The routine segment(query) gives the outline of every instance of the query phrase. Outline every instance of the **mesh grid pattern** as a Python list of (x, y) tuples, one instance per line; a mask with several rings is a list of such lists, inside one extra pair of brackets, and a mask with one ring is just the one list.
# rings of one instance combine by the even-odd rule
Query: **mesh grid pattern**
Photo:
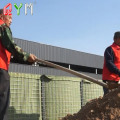
[(11, 79), (10, 83), (11, 91), (10, 104), (9, 113), (9, 119), (12, 120), (39, 120), (41, 112), (41, 86), (40, 77), (36, 75), (22, 74), (14, 73), (10, 73)]
[(102, 87), (98, 85), (84, 80), (82, 83), (83, 83), (82, 86), (82, 90), (83, 92), (82, 97), (83, 105), (82, 106), (86, 105), (85, 104), (93, 99), (97, 98), (101, 96), (103, 96), (103, 88)]
[(83, 106), (89, 101), (92, 99), (96, 98), (103, 95), (103, 91), (101, 86), (95, 84), (87, 81), (80, 78), (74, 77), (67, 77), (51, 76), (41, 77), (41, 75), (28, 74), (16, 73), (10, 73), (11, 79), (11, 85), (10, 83), (11, 89), (10, 105), (9, 112), (9, 119), (12, 120), (58, 120), (68, 114), (73, 114), (78, 112), (81, 108)]
[(76, 78), (55, 77), (51, 77), (52, 81), (48, 82), (42, 81), (43, 82), (43, 86), (42, 86), (45, 92), (46, 93), (42, 93), (46, 95), (44, 95), (45, 105), (44, 103), (45, 107), (45, 115), (44, 113), (45, 120), (58, 120), (56, 119), (61, 118), (67, 115), (68, 114), (72, 114), (76, 112), (78, 112), (78, 111), (81, 107), (80, 90), (80, 79), (77, 81), (73, 80)]

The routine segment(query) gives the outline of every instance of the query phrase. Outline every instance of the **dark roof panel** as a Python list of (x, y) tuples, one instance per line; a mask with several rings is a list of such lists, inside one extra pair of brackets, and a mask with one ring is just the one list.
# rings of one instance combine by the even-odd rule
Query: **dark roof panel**
[(14, 39), (16, 43), (26, 51), (34, 54), (39, 58), (50, 61), (58, 62), (62, 63), (66, 63), (71, 64), (84, 66), (96, 68), (98, 68), (102, 69), (103, 65), (103, 56), (96, 55), (82, 52), (68, 49), (64, 48), (57, 47), (43, 44), (29, 41), (24, 40), (15, 38), (16, 39)]
[[(69, 73), (53, 68), (43, 67), (36, 66), (26, 65), (24, 65), (11, 63), (9, 69), (10, 72), (24, 73), (37, 74), (44, 75), (42, 74), (49, 75), (60, 76), (64, 76), (77, 77)], [(99, 74), (95, 74), (84, 72), (79, 72), (84, 74), (90, 76), (97, 79), (102, 79), (102, 76)]]

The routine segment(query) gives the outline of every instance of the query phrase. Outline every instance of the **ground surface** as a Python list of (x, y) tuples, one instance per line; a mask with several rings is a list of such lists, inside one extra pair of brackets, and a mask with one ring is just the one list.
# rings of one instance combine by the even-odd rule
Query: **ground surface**
[(120, 88), (117, 88), (119, 89), (114, 89), (116, 90), (112, 91), (103, 97), (99, 97), (98, 99), (95, 99), (87, 103), (79, 112), (72, 115), (68, 115), (61, 120), (120, 120)]

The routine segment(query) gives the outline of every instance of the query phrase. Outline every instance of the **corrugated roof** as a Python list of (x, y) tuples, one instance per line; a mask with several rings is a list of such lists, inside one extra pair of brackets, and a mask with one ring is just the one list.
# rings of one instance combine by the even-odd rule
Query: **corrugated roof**
[[(68, 49), (64, 48), (57, 47), (49, 45), (24, 40), (15, 38), (15, 43), (21, 47), (24, 51), (35, 54), (38, 58), (46, 60), (55, 62), (56, 63), (63, 63), (72, 65), (76, 65), (80, 67), (81, 66), (86, 66), (86, 68), (99, 68), (97, 69), (102, 70), (103, 62), (103, 56), (100, 56), (92, 54), (82, 52)], [(39, 66), (34, 66), (22, 64), (18, 64), (12, 63), (10, 65), (9, 71), (12, 72), (28, 73), (37, 74), (42, 74), (60, 76), (75, 76), (63, 71), (52, 68)], [(83, 73), (90, 76), (95, 78), (97, 79), (101, 79), (101, 74), (97, 74), (90, 72), (92, 73), (86, 72), (81, 72)]]
[(43, 44), (29, 41), (24, 40), (15, 38), (16, 39), (14, 39), (17, 44), (23, 48), (23, 50), (24, 50), (31, 53), (35, 54), (37, 57), (45, 60), (57, 62), (64, 63), (72, 64), (77, 65), (85, 66), (89, 67), (98, 68), (102, 69), (103, 65), (103, 58), (104, 60), (103, 56), (96, 55), (82, 52), (68, 49), (64, 48), (57, 47)]

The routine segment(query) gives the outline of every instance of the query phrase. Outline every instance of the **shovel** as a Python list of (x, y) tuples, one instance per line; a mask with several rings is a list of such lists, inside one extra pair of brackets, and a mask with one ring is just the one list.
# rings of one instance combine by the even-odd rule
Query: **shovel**
[(85, 79), (89, 81), (97, 84), (106, 88), (109, 88), (107, 84), (103, 82), (101, 82), (101, 81), (89, 76), (83, 74), (79, 72), (66, 68), (59, 65), (55, 64), (51, 62), (50, 62), (40, 59), (37, 58), (36, 62), (37, 61), (39, 63), (41, 63), (54, 68), (67, 72), (79, 77)]

